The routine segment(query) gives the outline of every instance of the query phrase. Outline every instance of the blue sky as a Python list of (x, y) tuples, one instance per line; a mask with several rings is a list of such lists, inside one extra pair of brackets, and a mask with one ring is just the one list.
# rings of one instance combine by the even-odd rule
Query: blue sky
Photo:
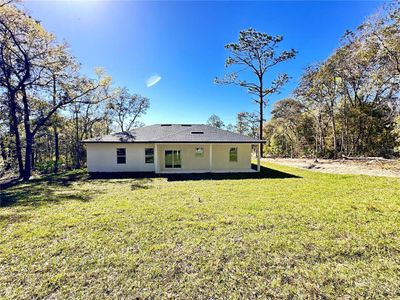
[[(227, 71), (223, 66), (227, 55), (224, 45), (237, 40), (239, 31), (250, 27), (274, 35), (283, 35), (282, 49), (295, 48), (299, 52), (296, 59), (282, 64), (273, 71), (268, 78), (272, 80), (275, 75), (282, 72), (288, 73), (292, 79), (279, 94), (270, 97), (268, 112), (275, 101), (289, 96), (306, 66), (326, 59), (339, 44), (339, 39), (347, 29), (354, 29), (369, 15), (375, 12), (382, 2), (364, 1), (349, 2), (345, 1), (336, 2), (324, 1), (306, 2), (302, 1), (290, 2), (188, 2), (76, 1), (28, 1), (23, 4), (34, 18), (39, 19), (47, 30), (56, 34), (60, 40), (65, 39), (70, 45), (72, 52), (82, 64), (82, 72), (92, 76), (94, 67), (104, 67), (116, 85), (128, 87), (132, 92), (141, 94), (150, 98), (151, 107), (142, 121), (147, 124), (156, 123), (204, 123), (211, 114), (217, 114), (227, 123), (234, 123), (236, 114), (241, 111), (258, 111), (247, 92), (239, 87), (214, 85), (213, 80), (214, 76), (222, 76)], [(147, 78), (158, 74), (162, 79), (151, 87), (146, 86)], [(249, 74), (242, 74), (249, 79)]]

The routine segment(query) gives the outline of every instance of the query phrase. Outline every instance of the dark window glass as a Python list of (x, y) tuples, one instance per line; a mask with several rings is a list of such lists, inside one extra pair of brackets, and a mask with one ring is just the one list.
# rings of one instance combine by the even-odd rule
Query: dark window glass
[(181, 168), (181, 161), (180, 150), (166, 150), (165, 153), (165, 168)]
[(232, 147), (231, 149), (230, 147), (229, 154), (229, 161), (232, 162), (237, 162), (238, 156), (238, 151), (237, 147)]
[(117, 164), (126, 164), (126, 149), (124, 148), (117, 148)]
[(169, 150), (166, 150), (165, 153), (165, 168), (172, 168), (173, 166), (173, 151)]
[(117, 156), (125, 156), (126, 154), (126, 149), (124, 148), (117, 148)]
[(152, 148), (145, 148), (145, 163), (154, 163), (154, 149)]
[(120, 156), (122, 157), (117, 157), (117, 164), (126, 164), (126, 157), (124, 157)]

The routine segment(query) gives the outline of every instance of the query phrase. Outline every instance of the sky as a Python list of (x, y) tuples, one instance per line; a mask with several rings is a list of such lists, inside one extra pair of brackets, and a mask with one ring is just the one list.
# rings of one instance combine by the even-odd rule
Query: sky
[[(266, 75), (267, 83), (280, 73), (286, 73), (292, 78), (279, 94), (268, 96), (267, 119), (275, 101), (290, 96), (305, 68), (310, 65), (324, 60), (339, 46), (341, 37), (347, 29), (355, 29), (369, 15), (374, 13), (384, 2), (370, 1), (324, 1), (220, 2), (195, 2), (191, 1), (173, 2), (156, 2), (110, 1), (27, 1), (22, 4), (34, 18), (41, 21), (46, 30), (55, 34), (60, 41), (67, 41), (73, 54), (82, 65), (82, 73), (94, 77), (93, 68), (103, 67), (112, 78), (115, 86), (126, 86), (130, 91), (150, 98), (150, 108), (141, 121), (147, 124), (160, 123), (205, 123), (210, 115), (216, 114), (226, 123), (234, 124), (237, 112), (256, 112), (258, 108), (246, 90), (236, 86), (223, 86), (214, 84), (213, 79), (235, 69), (225, 68), (224, 63), (228, 55), (224, 45), (238, 40), (239, 31), (250, 27), (272, 35), (282, 35), (284, 39), (279, 50), (297, 49), (298, 53), (296, 59), (282, 63)], [(252, 73), (242, 73), (242, 78), (252, 80)]]

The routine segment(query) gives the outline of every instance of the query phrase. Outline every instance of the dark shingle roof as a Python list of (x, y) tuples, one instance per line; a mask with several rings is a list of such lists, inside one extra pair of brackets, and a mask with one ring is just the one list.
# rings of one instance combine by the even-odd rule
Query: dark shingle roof
[(84, 140), (81, 142), (88, 143), (111, 143), (115, 142), (128, 143), (132, 142), (133, 143), (174, 143), (211, 142), (230, 143), (228, 142), (241, 143), (254, 143), (265, 142), (253, 138), (210, 126), (201, 124), (158, 124), (137, 128), (129, 132), (120, 133), (116, 133), (95, 138)]

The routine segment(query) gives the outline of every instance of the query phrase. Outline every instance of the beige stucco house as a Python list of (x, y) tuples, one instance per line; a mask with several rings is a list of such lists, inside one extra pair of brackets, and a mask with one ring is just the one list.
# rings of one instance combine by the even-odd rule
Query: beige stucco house
[[(252, 145), (257, 145), (259, 153), (259, 144), (265, 142), (250, 137), (202, 124), (157, 124), (136, 129), (130, 132), (117, 133), (83, 141), (87, 150), (87, 168), (89, 173), (104, 172), (144, 172), (167, 173), (193, 173), (222, 172), (256, 172), (251, 167)], [(258, 172), (260, 169), (259, 154), (258, 156)]]

